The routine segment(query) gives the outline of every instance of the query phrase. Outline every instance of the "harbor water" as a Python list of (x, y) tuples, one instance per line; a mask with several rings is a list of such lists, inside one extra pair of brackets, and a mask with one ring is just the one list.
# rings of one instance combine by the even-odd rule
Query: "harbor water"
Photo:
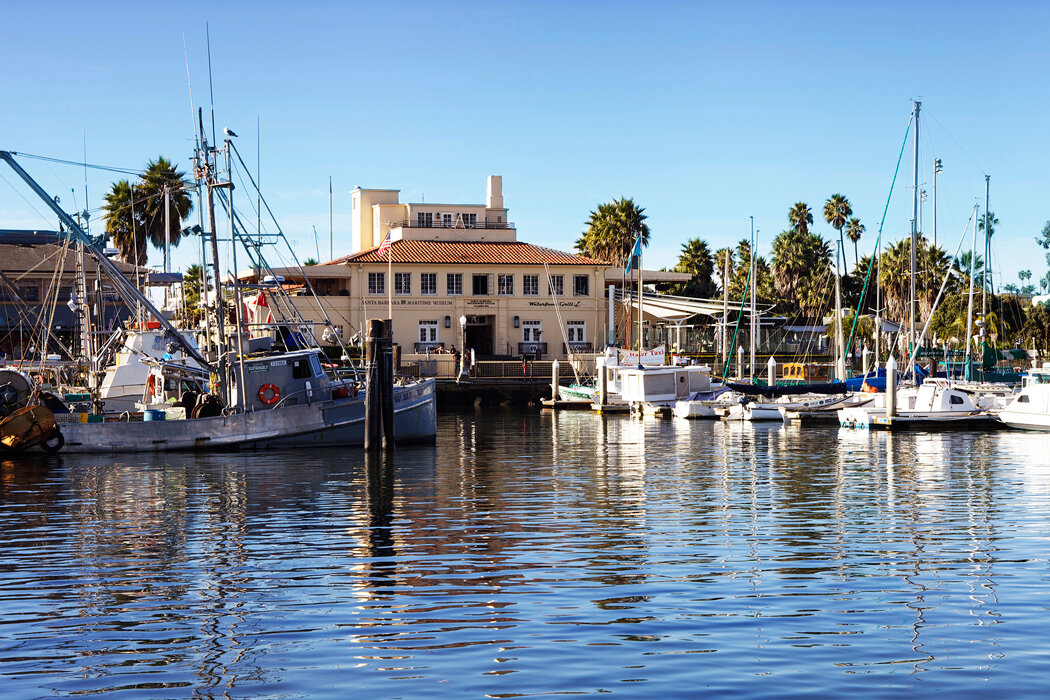
[(1050, 649), (1045, 633), (1050, 587), (1050, 436), (1015, 432), (885, 434), (826, 427), (731, 424), (498, 410), (439, 416), (437, 445), (400, 448), (393, 460), (368, 462), (359, 449), (252, 453), (0, 458), (0, 687), (5, 698), (80, 696), (133, 698), (458, 697), (534, 697), (608, 694), (631, 697), (846, 695), (908, 696), (921, 693), (1037, 695), (1045, 691)]

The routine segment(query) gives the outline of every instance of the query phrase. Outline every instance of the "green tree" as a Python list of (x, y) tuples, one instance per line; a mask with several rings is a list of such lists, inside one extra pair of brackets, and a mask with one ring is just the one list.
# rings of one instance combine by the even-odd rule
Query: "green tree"
[(135, 202), (136, 190), (127, 179), (116, 182), (105, 196), (103, 206), (106, 232), (110, 237), (120, 259), (130, 264), (141, 265), (145, 263), (147, 238), (141, 223), (141, 215), (136, 207), (141, 208), (143, 201)]
[(680, 289), (675, 289), (676, 293), (683, 294), (689, 296), (709, 298), (713, 296), (717, 288), (713, 279), (714, 265), (714, 260), (707, 243), (699, 238), (692, 238), (683, 245), (675, 271), (691, 274), (693, 278)]
[(650, 234), (643, 208), (637, 206), (631, 198), (624, 197), (609, 203), (600, 204), (597, 209), (591, 212), (587, 229), (575, 244), (576, 250), (584, 255), (622, 267), (626, 266), (634, 247), (636, 238), (641, 237), (642, 246), (648, 246)]
[(790, 208), (788, 216), (789, 222), (792, 228), (801, 233), (809, 233), (809, 228), (813, 223), (813, 217), (812, 212), (809, 206), (803, 202), (797, 202)]
[(305, 260), (303, 264), (305, 266), (313, 266), (318, 264), (318, 263), (317, 259), (310, 257)]
[(1032, 342), (1025, 342), (1026, 346), (1034, 343), (1040, 354), (1045, 354), (1050, 346), (1050, 311), (1045, 304), (1033, 304), (1025, 308), (1025, 317), (1021, 332), (1025, 339)]
[(838, 193), (834, 194), (826, 201), (823, 212), (825, 220), (837, 230), (840, 240), (840, 250), (844, 261), (844, 241), (842, 231), (852, 213), (851, 205), (846, 197)]
[(211, 281), (210, 277), (204, 269), (198, 264), (194, 264), (189, 266), (183, 276), (183, 283), (185, 291), (187, 308), (193, 312), (199, 311), (202, 299), (206, 298), (206, 289), (211, 289)]
[(999, 224), (999, 221), (994, 212), (995, 211), (989, 211), (980, 216), (979, 226), (979, 230), (983, 232), (987, 230), (987, 238), (994, 236), (996, 226)]
[(104, 199), (105, 230), (111, 238), (120, 258), (129, 264), (144, 265), (147, 261), (147, 243), (151, 243), (161, 249), (165, 244), (165, 199), (170, 199), (168, 238), (172, 246), (177, 246), (181, 238), (182, 222), (192, 209), (192, 203), (187, 193), (189, 186), (184, 177), (166, 158), (160, 157), (149, 162), (141, 177), (134, 184), (125, 179), (114, 183)]
[(1040, 236), (1035, 239), (1038, 244), (1045, 249), (1050, 249), (1050, 219), (1045, 224), (1041, 232)]
[(831, 249), (821, 236), (812, 232), (804, 234), (797, 230), (789, 229), (782, 232), (774, 239), (772, 247), (772, 259), (773, 283), (777, 293), (792, 309), (796, 309), (811, 317), (819, 315), (828, 302), (833, 277), (831, 273)]
[[(731, 280), (734, 268), (735, 258), (734, 251), (729, 247), (719, 249), (715, 254), (716, 269), (715, 271), (718, 276), (720, 288), (724, 290)], [(727, 276), (726, 272), (727, 268), (729, 272)]]
[(192, 209), (192, 201), (187, 193), (191, 186), (185, 179), (185, 174), (177, 170), (170, 161), (159, 155), (156, 160), (149, 161), (141, 177), (141, 190), (144, 200), (142, 212), (145, 234), (154, 247), (162, 249), (165, 244), (165, 199), (170, 198), (168, 238), (172, 247), (178, 246), (181, 237), (182, 223)]
[(854, 245), (855, 251), (855, 265), (859, 265), (859, 260), (857, 244), (865, 231), (865, 227), (858, 218), (854, 217), (847, 222), (846, 235)]

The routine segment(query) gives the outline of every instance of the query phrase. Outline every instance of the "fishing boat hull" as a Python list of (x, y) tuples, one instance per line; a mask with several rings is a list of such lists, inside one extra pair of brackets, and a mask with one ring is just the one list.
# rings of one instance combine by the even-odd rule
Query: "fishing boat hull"
[[(276, 410), (262, 410), (216, 417), (181, 420), (111, 421), (102, 423), (66, 422), (59, 424), (66, 442), (62, 452), (79, 453), (195, 451), (307, 447), (359, 446), (364, 444), (364, 396), (358, 396), (286, 406)], [(434, 441), (436, 434), (436, 409), (434, 380), (428, 379), (408, 386), (394, 387), (394, 433), (397, 443)]]

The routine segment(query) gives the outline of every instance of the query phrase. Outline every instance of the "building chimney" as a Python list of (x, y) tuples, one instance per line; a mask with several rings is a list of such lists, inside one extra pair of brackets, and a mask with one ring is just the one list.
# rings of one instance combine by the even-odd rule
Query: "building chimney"
[(504, 209), (502, 190), (502, 177), (499, 175), (489, 175), (487, 185), (487, 203), (486, 205), (488, 209)]

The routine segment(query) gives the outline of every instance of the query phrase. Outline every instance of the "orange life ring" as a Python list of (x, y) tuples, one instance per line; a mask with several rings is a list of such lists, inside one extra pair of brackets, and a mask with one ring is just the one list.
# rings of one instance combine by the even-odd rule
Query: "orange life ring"
[(864, 381), (861, 387), (861, 391), (865, 393), (877, 393), (878, 389), (869, 385)]
[(270, 382), (261, 386), (258, 393), (259, 400), (266, 405), (272, 405), (280, 400), (280, 391), (278, 387)]

